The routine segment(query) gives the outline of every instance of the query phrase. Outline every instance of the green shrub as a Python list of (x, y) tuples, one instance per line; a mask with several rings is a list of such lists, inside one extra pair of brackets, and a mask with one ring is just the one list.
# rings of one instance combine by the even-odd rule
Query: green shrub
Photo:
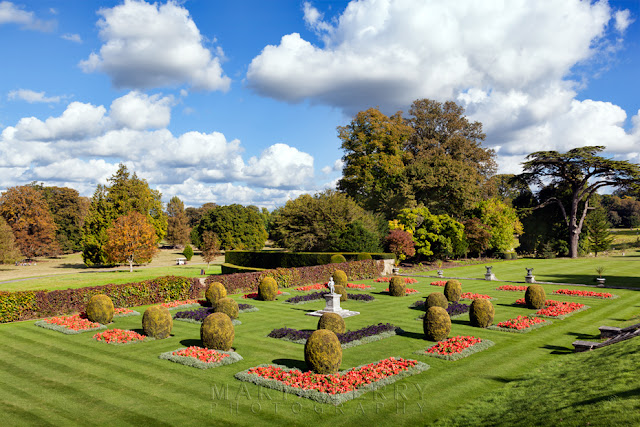
[(444, 290), (444, 294), (448, 301), (454, 302), (458, 302), (460, 298), (462, 291), (460, 282), (456, 280), (448, 280), (445, 285)]
[(341, 285), (335, 285), (334, 288), (335, 293), (341, 295), (340, 300), (342, 302), (347, 301), (348, 299), (348, 297), (347, 292), (345, 287)]
[(323, 314), (320, 318), (318, 322), (317, 329), (327, 329), (337, 334), (339, 333), (341, 334), (345, 333), (346, 329), (345, 321), (339, 314), (327, 312)]
[(90, 321), (102, 324), (107, 324), (111, 323), (114, 315), (114, 305), (111, 299), (107, 295), (101, 294), (99, 295), (94, 295), (87, 304), (85, 309), (87, 317)]
[(357, 258), (358, 261), (363, 260), (368, 260), (372, 259), (372, 256), (368, 253), (358, 253)]
[(332, 276), (334, 280), (335, 285), (339, 285), (345, 287), (346, 287), (348, 280), (347, 276), (345, 272), (341, 270), (335, 270)]
[(489, 300), (478, 298), (473, 300), (469, 312), (470, 322), (472, 326), (483, 328), (486, 328), (492, 324), (494, 318), (495, 312), (495, 308)]
[(312, 333), (305, 344), (304, 354), (306, 363), (309, 369), (319, 374), (332, 374), (338, 372), (342, 359), (342, 349), (339, 341), (335, 333), (327, 329), (318, 329)]
[(258, 297), (264, 301), (273, 301), (277, 298), (278, 288), (277, 282), (273, 278), (269, 277), (264, 277), (260, 282), (258, 289)]
[(342, 263), (346, 262), (346, 258), (343, 255), (339, 254), (335, 254), (331, 256), (331, 263)]
[(434, 306), (428, 309), (423, 319), (423, 328), (426, 339), (433, 341), (440, 341), (446, 339), (451, 330), (451, 322), (450, 317), (445, 308)]
[(448, 301), (444, 294), (439, 292), (430, 293), (426, 299), (425, 306), (425, 312), (431, 307), (437, 306), (442, 308), (446, 310), (448, 306)]
[(205, 318), (201, 326), (200, 333), (202, 344), (205, 348), (217, 350), (229, 351), (232, 347), (235, 335), (234, 327), (230, 317), (226, 314), (221, 312), (217, 312), (211, 314)]
[(142, 323), (143, 330), (145, 335), (151, 337), (158, 339), (163, 339), (169, 337), (171, 333), (173, 324), (172, 316), (167, 308), (158, 305), (149, 307), (143, 314)]
[(392, 296), (406, 296), (406, 286), (403, 278), (396, 276), (391, 278), (389, 285), (389, 294)]
[(184, 249), (182, 254), (184, 255), (187, 260), (187, 261), (191, 261), (192, 258), (194, 254), (194, 252), (192, 248), (189, 244), (187, 244)]
[(546, 299), (546, 295), (544, 289), (541, 285), (533, 284), (527, 287), (525, 294), (525, 301), (528, 308), (535, 309), (539, 309), (543, 308)]
[(221, 298), (225, 298), (227, 294), (226, 288), (219, 282), (212, 282), (207, 288), (205, 292), (205, 297), (208, 302), (215, 308), (217, 303)]
[(237, 302), (230, 298), (226, 297), (218, 300), (215, 306), (215, 312), (221, 312), (226, 314), (232, 319), (236, 319), (238, 316), (239, 310)]

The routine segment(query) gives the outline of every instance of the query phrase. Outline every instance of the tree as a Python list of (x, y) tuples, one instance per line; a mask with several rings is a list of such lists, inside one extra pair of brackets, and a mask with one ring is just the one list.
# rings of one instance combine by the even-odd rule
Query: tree
[(480, 202), (478, 210), (479, 210), (481, 222), (489, 227), (489, 232), (491, 236), (488, 243), (488, 249), (492, 249), (498, 252), (504, 252), (511, 251), (520, 245), (516, 236), (522, 234), (523, 227), (514, 209), (498, 199), (494, 198), (486, 201)]
[(133, 211), (126, 215), (119, 217), (110, 228), (107, 229), (107, 240), (105, 246), (105, 251), (108, 261), (114, 263), (128, 263), (130, 267), (130, 272), (133, 272), (133, 263), (137, 264), (150, 262), (157, 251), (157, 243), (156, 230), (149, 222), (145, 216), (135, 211)]
[(47, 203), (41, 193), (33, 185), (28, 185), (10, 188), (0, 196), (0, 214), (12, 229), (16, 243), (21, 253), (28, 258), (57, 255), (60, 250), (56, 240), (56, 227)]
[(202, 254), (202, 257), (205, 262), (207, 262), (207, 267), (209, 267), (210, 263), (218, 256), (221, 254), (220, 249), (220, 243), (218, 238), (216, 234), (210, 231), (207, 231), (203, 233), (201, 250)]
[(150, 189), (148, 184), (144, 179), (139, 179), (135, 173), (131, 177), (125, 165), (121, 164), (117, 172), (108, 180), (109, 186), (99, 185), (94, 193), (88, 213), (85, 219), (83, 245), (83, 259), (86, 265), (103, 264), (108, 262), (104, 247), (107, 237), (106, 231), (116, 219), (131, 212), (141, 213), (154, 228), (156, 236), (156, 243), (160, 242), (165, 236), (167, 227), (167, 218), (163, 211), (160, 192)]
[(392, 229), (385, 238), (385, 246), (387, 250), (394, 254), (396, 259), (396, 264), (410, 256), (414, 256), (416, 252), (415, 250), (415, 246), (412, 235), (410, 233), (400, 229)]
[(477, 218), (471, 218), (463, 221), (465, 238), (468, 243), (468, 250), (473, 253), (475, 253), (480, 257), (489, 247), (489, 243), (491, 236), (490, 227)]
[(203, 236), (206, 231), (210, 231), (214, 233), (218, 236), (221, 248), (227, 250), (238, 249), (243, 250), (255, 250), (262, 249), (268, 236), (264, 227), (264, 223), (260, 214), (254, 210), (238, 204), (224, 206), (218, 206), (205, 212), (197, 226), (192, 230), (191, 237), (192, 242), (198, 247), (202, 248), (203, 240)]
[[(273, 214), (273, 230), (274, 238), (277, 244), (292, 251), (370, 251), (372, 245), (379, 246), (380, 240), (379, 224), (375, 216), (365, 210), (344, 194), (329, 190), (313, 195), (304, 194), (293, 200), (288, 201), (285, 205)], [(349, 232), (357, 233), (353, 238), (349, 238)]]
[(403, 209), (398, 216), (397, 221), (392, 221), (390, 225), (391, 229), (398, 228), (403, 229), (412, 234), (417, 253), (425, 256), (444, 259), (463, 255), (467, 249), (468, 245), (464, 237), (464, 226), (446, 214), (435, 215), (430, 212), (428, 208), (422, 206), (412, 209)]
[(23, 257), (16, 244), (14, 235), (12, 229), (6, 222), (2, 216), (0, 216), (0, 264), (9, 264), (18, 261)]
[(586, 222), (587, 233), (588, 235), (589, 249), (593, 251), (597, 257), (598, 253), (609, 249), (614, 238), (610, 231), (611, 225), (608, 220), (606, 212), (601, 206), (588, 213)]
[(627, 195), (602, 195), (602, 205), (607, 211), (610, 220), (616, 227), (627, 228), (635, 228), (640, 226), (640, 202), (635, 197)]
[(210, 202), (203, 204), (200, 208), (189, 207), (185, 209), (185, 213), (188, 219), (188, 225), (192, 228), (198, 225), (204, 213), (218, 206), (217, 204)]
[(63, 253), (68, 253), (77, 252), (82, 250), (82, 229), (90, 204), (89, 199), (80, 196), (77, 190), (64, 187), (47, 187), (40, 185), (34, 185), (43, 195), (47, 203), (56, 227), (56, 239), (60, 248)]
[(563, 203), (558, 197), (552, 197), (542, 202), (541, 207), (551, 203), (557, 203), (561, 211), (568, 231), (569, 251), (569, 256), (575, 259), (578, 255), (578, 243), (586, 215), (589, 208), (589, 201), (598, 189), (608, 186), (622, 188), (638, 184), (640, 180), (640, 167), (627, 161), (617, 161), (604, 158), (595, 154), (605, 150), (604, 146), (589, 146), (572, 149), (565, 153), (559, 153), (555, 151), (542, 151), (529, 154), (523, 168), (524, 172), (516, 177), (517, 179), (540, 188), (550, 187), (555, 188), (566, 188), (570, 194), (569, 203)]
[(172, 197), (167, 205), (167, 213), (168, 220), (166, 240), (172, 246), (183, 246), (190, 241), (189, 240), (190, 229), (188, 223), (188, 219), (186, 215), (183, 202), (176, 196)]

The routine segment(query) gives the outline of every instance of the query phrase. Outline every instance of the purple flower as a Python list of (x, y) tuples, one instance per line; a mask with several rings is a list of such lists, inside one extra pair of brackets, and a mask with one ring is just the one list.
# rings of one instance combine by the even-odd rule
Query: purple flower
[[(380, 334), (380, 333), (392, 331), (396, 329), (396, 327), (390, 323), (384, 324), (380, 323), (376, 325), (371, 325), (355, 331), (348, 331), (343, 334), (336, 334), (341, 344), (345, 344), (353, 341)], [(286, 328), (274, 329), (269, 333), (268, 337), (281, 339), (285, 338), (293, 341), (302, 340), (307, 340), (314, 331), (312, 330), (298, 330), (284, 327)]]

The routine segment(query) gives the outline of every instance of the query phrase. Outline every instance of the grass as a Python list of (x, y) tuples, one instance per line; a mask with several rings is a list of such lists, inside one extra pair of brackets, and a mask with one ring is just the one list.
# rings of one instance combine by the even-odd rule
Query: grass
[[(413, 354), (429, 345), (423, 338), (421, 322), (415, 320), (419, 311), (407, 308), (413, 302), (441, 288), (430, 286), (431, 278), (418, 278), (418, 283), (410, 285), (421, 293), (400, 298), (382, 294), (385, 284), (359, 280), (376, 288), (369, 292), (377, 299), (369, 304), (345, 301), (342, 306), (362, 313), (346, 319), (347, 329), (356, 329), (378, 322), (391, 322), (407, 333), (344, 350), (341, 370), (393, 356), (415, 358), (432, 366), (430, 370), (365, 395), (336, 408), (235, 380), (233, 374), (260, 364), (272, 363), (305, 369), (303, 345), (265, 337), (274, 328), (316, 329), (317, 319), (303, 314), (324, 307), (320, 301), (296, 307), (281, 302), (290, 296), (280, 296), (276, 302), (251, 301), (260, 311), (240, 315), (241, 325), (237, 326), (234, 348), (245, 360), (205, 371), (157, 359), (161, 353), (190, 345), (199, 345), (199, 325), (174, 321), (173, 337), (127, 346), (108, 346), (93, 341), (90, 333), (69, 336), (34, 326), (32, 321), (0, 325), (0, 410), (5, 425), (62, 424), (155, 424), (310, 425), (350, 425), (363, 421), (384, 425), (427, 425), (464, 413), (462, 424), (489, 425), (522, 425), (519, 419), (511, 423), (490, 415), (511, 410), (519, 414), (532, 408), (531, 424), (559, 424), (549, 415), (538, 423), (537, 410), (551, 410), (540, 401), (551, 391), (561, 388), (546, 405), (560, 408), (571, 422), (584, 424), (592, 419), (601, 420), (612, 411), (637, 409), (638, 380), (633, 377), (637, 360), (611, 365), (612, 360), (638, 350), (635, 341), (586, 354), (573, 354), (571, 343), (577, 339), (595, 339), (600, 325), (621, 326), (640, 313), (640, 291), (616, 290), (619, 299), (609, 300), (554, 296), (555, 300), (584, 302), (592, 308), (524, 335), (472, 328), (466, 315), (452, 320), (452, 335), (471, 335), (491, 340), (496, 344), (487, 350), (454, 362)], [(463, 290), (495, 296), (495, 323), (533, 311), (511, 305), (525, 293), (494, 290), (500, 283), (481, 280), (463, 280)], [(519, 391), (520, 385), (536, 385), (535, 398), (528, 404), (525, 395), (518, 397), (521, 406), (506, 406), (507, 388)], [(588, 363), (579, 377), (594, 393), (581, 395), (570, 374), (563, 374), (563, 363), (578, 373), (581, 363)], [(519, 261), (506, 261), (493, 267), (499, 279), (509, 271), (523, 277), (526, 272)], [(141, 316), (116, 319), (113, 328), (140, 329)], [(546, 260), (541, 269), (565, 272), (572, 260)], [(634, 267), (624, 271), (630, 276), (639, 268), (640, 258), (630, 257), (624, 259)], [(463, 276), (475, 272), (472, 266), (448, 271)], [(543, 285), (547, 293), (567, 286)], [(611, 383), (605, 380), (618, 366)], [(234, 296), (235, 301), (246, 302), (239, 294)], [(595, 408), (584, 412), (593, 401)], [(601, 354), (612, 356), (598, 361)], [(624, 413), (613, 419), (623, 420)], [(146, 307), (135, 308), (142, 313)]]

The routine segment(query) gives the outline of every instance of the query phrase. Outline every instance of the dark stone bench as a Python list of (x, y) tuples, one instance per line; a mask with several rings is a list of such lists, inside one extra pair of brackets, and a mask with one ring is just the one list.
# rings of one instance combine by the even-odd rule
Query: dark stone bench
[(580, 352), (589, 351), (601, 345), (602, 344), (598, 342), (586, 341), (578, 340), (571, 343), (574, 347), (574, 352)]

